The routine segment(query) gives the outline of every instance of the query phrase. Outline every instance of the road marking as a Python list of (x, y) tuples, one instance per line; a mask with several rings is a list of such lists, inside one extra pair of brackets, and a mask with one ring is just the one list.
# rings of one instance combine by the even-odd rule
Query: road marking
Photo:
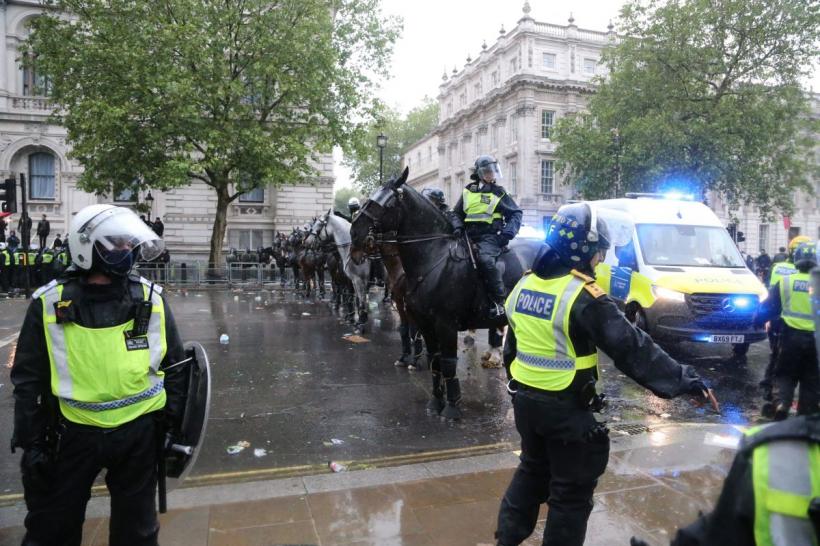
[(14, 342), (18, 336), (17, 332), (14, 334), (1, 340), (0, 341), (0, 348), (1, 348)]

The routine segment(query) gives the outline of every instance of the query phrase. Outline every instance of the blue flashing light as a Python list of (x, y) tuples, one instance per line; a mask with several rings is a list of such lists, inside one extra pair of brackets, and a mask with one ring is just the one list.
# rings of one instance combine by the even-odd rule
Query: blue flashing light
[(673, 192), (668, 192), (664, 193), (665, 199), (674, 200), (681, 200), (690, 201), (694, 200), (694, 196), (691, 194), (685, 194), (681, 192), (671, 191)]
[(753, 302), (752, 298), (744, 296), (739, 296), (734, 298), (733, 298), (732, 302), (735, 308), (744, 310), (753, 307)]
[(710, 341), (710, 335), (706, 334), (701, 334), (694, 337), (695, 341), (702, 342), (706, 342)]

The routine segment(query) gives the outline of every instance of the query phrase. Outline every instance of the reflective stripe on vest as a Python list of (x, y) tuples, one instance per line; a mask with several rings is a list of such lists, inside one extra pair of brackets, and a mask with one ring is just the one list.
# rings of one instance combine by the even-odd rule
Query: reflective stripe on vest
[(808, 273), (797, 272), (781, 279), (780, 285), (780, 293), (782, 310), (781, 315), (785, 323), (792, 328), (804, 331), (815, 331), (815, 324), (813, 319), (809, 289), (810, 277)]
[[(127, 346), (125, 332), (132, 329), (133, 321), (107, 328), (87, 328), (74, 323), (58, 324), (54, 305), (62, 300), (63, 286), (52, 282), (42, 293), (44, 327), (50, 362), (52, 392), (58, 398), (62, 415), (72, 422), (106, 428), (117, 427), (149, 412), (165, 407), (164, 373), (158, 369), (167, 351), (165, 335), (165, 318), (162, 298), (155, 292), (152, 297), (152, 311), (146, 338), (135, 338), (132, 346)], [(143, 286), (144, 297), (148, 297), (148, 287)]]
[(813, 527), (809, 518), (808, 511), (811, 500), (820, 496), (820, 445), (797, 440), (781, 440), (758, 446), (752, 454), (752, 474), (755, 503), (754, 533), (756, 546), (774, 546), (817, 545)]
[(0, 259), (2, 259), (0, 263), (6, 267), (10, 266), (11, 264), (11, 256), (7, 250), (2, 250), (4, 251), (0, 251)]
[(465, 214), (465, 222), (478, 222), (491, 223), (497, 219), (502, 219), (502, 216), (496, 209), (502, 198), (493, 193), (473, 192), (465, 188), (462, 197), (463, 207)]
[(772, 266), (772, 271), (769, 282), (769, 287), (773, 286), (784, 277), (786, 277), (797, 272), (796, 266), (789, 262), (779, 262)]
[(585, 281), (571, 274), (555, 279), (541, 279), (532, 273), (522, 278), (511, 293), (505, 304), (509, 322), (515, 334), (517, 353), (510, 369), (512, 375), (518, 382), (543, 390), (558, 391), (567, 388), (573, 380), (577, 370), (596, 367), (598, 360), (597, 353), (581, 357), (577, 356), (569, 335), (570, 312), (573, 304), (583, 289)]

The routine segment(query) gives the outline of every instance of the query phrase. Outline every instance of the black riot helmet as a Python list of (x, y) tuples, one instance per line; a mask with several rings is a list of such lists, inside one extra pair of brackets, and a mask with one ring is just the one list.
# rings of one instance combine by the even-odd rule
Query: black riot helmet
[(585, 202), (561, 206), (550, 222), (547, 233), (546, 241), (559, 255), (564, 266), (586, 272), (590, 272), (590, 262), (596, 253), (601, 252), (605, 253), (611, 247), (609, 230), (605, 221), (597, 216), (595, 209)]
[(475, 181), (481, 181), (489, 183), (493, 182), (497, 182), (501, 180), (503, 176), (496, 160), (493, 156), (487, 155), (480, 155), (475, 161), (472, 174), (471, 174), (470, 178)]
[(437, 207), (441, 208), (446, 207), (446, 199), (444, 193), (441, 189), (433, 187), (429, 187), (422, 190), (422, 195), (434, 203)]

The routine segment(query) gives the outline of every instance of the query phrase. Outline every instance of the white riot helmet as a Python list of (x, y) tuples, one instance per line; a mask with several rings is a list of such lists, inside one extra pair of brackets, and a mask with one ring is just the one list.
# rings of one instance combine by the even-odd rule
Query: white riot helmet
[(360, 200), (356, 197), (351, 197), (348, 202), (348, 206), (351, 211), (356, 211), (360, 209)]
[(39, 251), (39, 244), (37, 243), (31, 243), (29, 247), (29, 250), (34, 252)]
[(0, 242), (0, 251), (8, 249), (7, 248), (7, 244), (4, 242)]
[(123, 275), (127, 274), (138, 257), (135, 252), (139, 248), (141, 260), (148, 261), (155, 259), (162, 253), (164, 246), (163, 240), (130, 209), (105, 204), (87, 206), (77, 213), (71, 221), (68, 237), (73, 266), (85, 270), (90, 270), (96, 259), (101, 261), (95, 265), (105, 272)]

